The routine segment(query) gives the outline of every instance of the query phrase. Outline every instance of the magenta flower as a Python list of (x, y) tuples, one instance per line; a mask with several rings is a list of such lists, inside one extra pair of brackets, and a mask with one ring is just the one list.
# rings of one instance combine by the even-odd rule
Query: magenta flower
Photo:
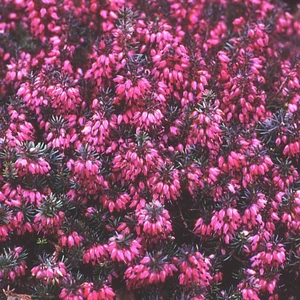
[(94, 264), (105, 261), (109, 256), (106, 245), (95, 245), (85, 250), (83, 256), (83, 262), (86, 263), (92, 263), (92, 265), (96, 265)]
[(107, 246), (107, 250), (110, 255), (112, 261), (124, 262), (126, 264), (130, 263), (142, 253), (141, 247), (142, 249), (142, 247), (138, 239), (131, 239), (131, 235), (119, 234), (117, 234), (117, 235), (109, 239)]
[(65, 264), (62, 262), (54, 263), (50, 261), (45, 262), (47, 263), (41, 263), (40, 265), (36, 266), (31, 269), (31, 274), (39, 280), (44, 284), (53, 284), (51, 285), (60, 284), (66, 277), (70, 276), (69, 275), (66, 270)]
[(15, 247), (13, 250), (9, 249), (4, 249), (4, 253), (1, 253), (0, 258), (1, 262), (0, 269), (0, 279), (5, 280), (13, 282), (15, 281), (17, 277), (24, 276), (27, 266), (25, 259), (27, 255), (26, 251), (24, 251), (22, 247)]
[(137, 219), (138, 217), (136, 231), (138, 235), (146, 239), (150, 238), (156, 240), (161, 240), (169, 238), (172, 231), (172, 225), (171, 225), (169, 213), (159, 201), (154, 201), (151, 203), (147, 204), (142, 208), (137, 209), (136, 213)]
[(166, 278), (173, 275), (173, 273), (177, 271), (177, 269), (174, 264), (166, 262), (164, 258), (158, 253), (153, 256), (150, 254), (146, 254), (146, 256), (141, 260), (139, 264), (132, 267), (127, 268), (125, 272), (124, 277), (126, 280), (127, 287), (130, 289), (135, 289), (149, 284), (153, 284), (163, 282), (165, 282)]
[(180, 273), (179, 278), (179, 283), (185, 287), (189, 287), (195, 284), (197, 284), (202, 287), (208, 287), (213, 278), (209, 272), (211, 265), (210, 260), (202, 256), (200, 252), (196, 251), (191, 251), (188, 247), (182, 249), (178, 263)]
[(109, 286), (105, 284), (101, 285), (103, 286), (99, 288), (94, 287), (94, 285), (95, 284), (86, 282), (82, 284), (82, 286), (84, 299), (92, 300), (96, 299), (100, 299), (111, 300), (115, 299), (115, 294), (112, 288)]
[[(287, 4), (288, 0), (201, 0), (137, 0), (2, 0), (0, 4), (0, 249), (0, 279), (7, 296), (37, 299), (161, 299), (297, 299), (300, 268), (299, 262), (300, 194), (300, 138), (299, 6)], [(31, 265), (31, 274), (25, 269)]]

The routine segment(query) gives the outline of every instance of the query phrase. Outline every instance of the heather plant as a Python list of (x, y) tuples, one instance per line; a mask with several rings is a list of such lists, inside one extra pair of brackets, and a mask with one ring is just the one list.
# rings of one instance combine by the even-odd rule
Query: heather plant
[(278, 0), (209, 0), (195, 1), (163, 0), (1, 0), (0, 5), (0, 285), (5, 294), (25, 299), (109, 300), (114, 299), (237, 299), (295, 299), (299, 297), (300, 271), (300, 27), (299, 13)]

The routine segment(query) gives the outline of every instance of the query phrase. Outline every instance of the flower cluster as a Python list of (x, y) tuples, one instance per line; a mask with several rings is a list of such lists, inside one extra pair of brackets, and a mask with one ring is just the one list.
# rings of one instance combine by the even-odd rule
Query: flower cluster
[(204, 258), (201, 253), (192, 249), (186, 247), (181, 250), (181, 254), (179, 266), (180, 273), (179, 278), (179, 283), (184, 286), (188, 287), (194, 284), (198, 284), (202, 287), (206, 287), (210, 285), (210, 281), (213, 279), (209, 271), (211, 264), (210, 260), (208, 258)]
[(62, 282), (68, 274), (67, 273), (65, 265), (63, 262), (54, 263), (50, 260), (47, 260), (47, 263), (42, 263), (39, 265), (32, 268), (31, 272), (32, 276), (36, 278), (38, 280), (42, 281), (43, 284), (58, 284)]
[(5, 280), (14, 282), (15, 281), (17, 277), (24, 276), (27, 266), (25, 259), (26, 259), (27, 255), (26, 251), (24, 251), (22, 247), (15, 247), (13, 250), (9, 249), (3, 249), (3, 253), (1, 253), (0, 258), (0, 276), (1, 280)]
[(117, 236), (113, 237), (110, 238), (107, 246), (107, 250), (109, 254), (112, 261), (114, 261), (123, 262), (127, 264), (131, 262), (140, 255), (141, 250), (141, 246), (138, 240), (130, 240), (131, 236), (129, 234), (128, 236), (121, 234), (117, 234)]
[(161, 283), (165, 282), (166, 278), (173, 275), (173, 273), (177, 271), (176, 267), (172, 262), (168, 262), (166, 257), (162, 257), (163, 253), (159, 251), (153, 254), (149, 253), (145, 255), (137, 265), (131, 266), (125, 271), (124, 276), (128, 289), (134, 289), (145, 286), (153, 284)]
[(172, 226), (170, 220), (170, 216), (168, 212), (164, 207), (159, 201), (156, 200), (151, 203), (145, 204), (137, 210), (136, 214), (137, 220), (137, 225), (136, 230), (137, 234), (141, 236), (145, 239), (150, 239), (153, 243), (156, 239), (159, 240), (167, 239), (172, 231)]
[(0, 250), (0, 281), (9, 294), (18, 293), (39, 299), (91, 299), (239, 299), (296, 299), (298, 295), (300, 244), (300, 23), (297, 8), (276, 0), (211, 0), (193, 1), (171, 0), (39, 0), (1, 0), (0, 5)]

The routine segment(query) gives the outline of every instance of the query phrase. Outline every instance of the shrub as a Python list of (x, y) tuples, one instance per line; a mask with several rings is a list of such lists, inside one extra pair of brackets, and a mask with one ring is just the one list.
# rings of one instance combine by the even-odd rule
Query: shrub
[(299, 16), (279, 1), (233, 0), (223, 1), (125, 0), (3, 0), (0, 4), (0, 169), (0, 286), (5, 289), (9, 287), (34, 299), (166, 299), (297, 299), (300, 267), (300, 95)]

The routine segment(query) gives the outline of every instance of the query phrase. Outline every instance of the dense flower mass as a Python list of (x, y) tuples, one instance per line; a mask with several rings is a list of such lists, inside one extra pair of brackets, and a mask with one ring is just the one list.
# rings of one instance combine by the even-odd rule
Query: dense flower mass
[(245, 299), (295, 299), (299, 296), (300, 270), (300, 29), (299, 11), (278, 0), (75, 0), (0, 0), (0, 290), (11, 296), (23, 294), (28, 299), (110, 300), (115, 299)]

